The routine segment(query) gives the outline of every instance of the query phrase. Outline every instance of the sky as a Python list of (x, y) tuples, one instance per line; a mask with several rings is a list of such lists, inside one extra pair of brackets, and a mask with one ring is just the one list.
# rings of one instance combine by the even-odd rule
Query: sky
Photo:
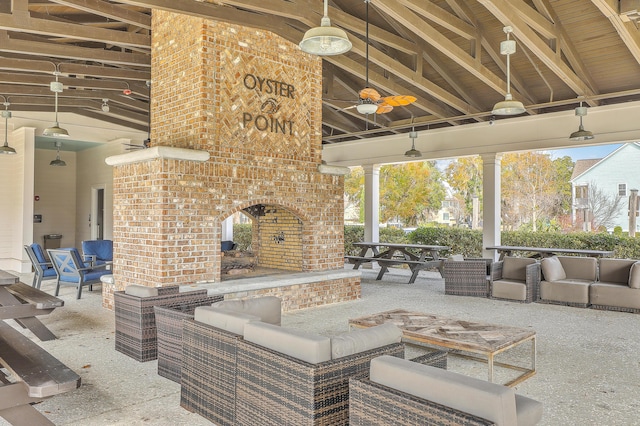
[(580, 159), (596, 159), (605, 157), (622, 145), (623, 144), (611, 144), (609, 145), (604, 145), (590, 146), (578, 148), (572, 148), (553, 150), (546, 151), (551, 154), (553, 159), (560, 158), (564, 156), (570, 156), (574, 162)]

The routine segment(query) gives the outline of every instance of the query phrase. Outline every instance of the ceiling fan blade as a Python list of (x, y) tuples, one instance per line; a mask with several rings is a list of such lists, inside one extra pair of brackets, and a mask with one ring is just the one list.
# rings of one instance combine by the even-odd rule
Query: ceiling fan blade
[(376, 109), (376, 114), (382, 114), (387, 113), (393, 110), (393, 106), (390, 105), (386, 103), (382, 103), (380, 104), (379, 105), (377, 111)]
[(399, 95), (397, 96), (390, 96), (382, 98), (384, 102), (392, 106), (401, 106), (408, 105), (416, 101), (417, 99), (416, 97), (408, 95)]
[(378, 91), (372, 88), (368, 87), (365, 88), (361, 90), (360, 89), (359, 95), (361, 99), (369, 99), (373, 101), (374, 102), (378, 102), (376, 101), (380, 100), (381, 96)]

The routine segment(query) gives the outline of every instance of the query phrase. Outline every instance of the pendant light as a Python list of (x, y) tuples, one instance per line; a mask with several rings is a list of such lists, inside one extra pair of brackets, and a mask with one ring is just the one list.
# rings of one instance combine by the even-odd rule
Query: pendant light
[(584, 130), (583, 123), (583, 117), (587, 115), (587, 107), (583, 107), (581, 100), (580, 106), (575, 109), (575, 115), (580, 117), (579, 129), (571, 134), (569, 137), (570, 140), (575, 141), (581, 141), (594, 139), (595, 137), (591, 131)]
[(505, 100), (500, 102), (496, 103), (492, 111), (492, 114), (499, 115), (517, 115), (525, 112), (525, 109), (522, 103), (513, 99), (510, 90), (510, 55), (516, 52), (516, 45), (515, 40), (510, 40), (509, 35), (513, 30), (511, 26), (505, 26), (503, 29), (507, 36), (507, 40), (500, 43), (500, 52), (502, 55), (506, 55), (506, 78), (507, 92), (505, 96)]
[(324, 14), (321, 20), (321, 26), (312, 28), (306, 32), (302, 40), (299, 44), (300, 49), (307, 53), (320, 56), (329, 56), (342, 54), (347, 52), (352, 48), (352, 44), (349, 40), (346, 32), (340, 28), (332, 27), (328, 15), (328, 0), (324, 0)]
[[(422, 153), (418, 150), (415, 147), (415, 140), (417, 137), (417, 132), (415, 131), (415, 127), (412, 126), (412, 128), (410, 132), (409, 131), (409, 136), (412, 141), (412, 146), (410, 150), (406, 151), (404, 155), (407, 157), (415, 158), (419, 158), (422, 157)], [(412, 123), (413, 121), (413, 115), (412, 117)]]
[(68, 131), (66, 129), (59, 127), (58, 116), (58, 93), (61, 93), (63, 90), (63, 84), (58, 81), (58, 77), (59, 73), (56, 67), (54, 74), (56, 78), (56, 81), (50, 83), (50, 90), (54, 92), (55, 100), (55, 122), (54, 126), (46, 128), (43, 133), (43, 136), (56, 137), (69, 137)]
[(55, 145), (57, 149), (57, 152), (56, 159), (50, 162), (50, 166), (58, 166), (63, 167), (61, 166), (66, 166), (66, 162), (60, 159), (60, 148), (62, 144), (61, 142), (57, 141), (55, 141)]
[(16, 150), (8, 145), (8, 120), (11, 116), (11, 112), (8, 110), (9, 102), (4, 102), (5, 109), (2, 113), (2, 115), (5, 119), (5, 138), (4, 145), (0, 149), (0, 154), (4, 154), (11, 155), (16, 154)]

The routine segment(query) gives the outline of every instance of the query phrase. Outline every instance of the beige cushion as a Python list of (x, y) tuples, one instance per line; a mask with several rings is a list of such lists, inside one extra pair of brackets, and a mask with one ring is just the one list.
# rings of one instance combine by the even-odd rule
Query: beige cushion
[(250, 322), (245, 325), (244, 334), (245, 340), (304, 361), (310, 363), (315, 364), (331, 360), (331, 342), (329, 338), (315, 334), (295, 329), (285, 328), (262, 322)]
[(640, 309), (640, 290), (635, 288), (631, 288), (625, 285), (618, 284), (597, 283), (590, 285), (589, 292), (590, 304), (636, 309)]
[(635, 262), (631, 267), (629, 274), (629, 279), (628, 284), (630, 288), (639, 289), (640, 289), (640, 262)]
[(557, 256), (564, 270), (567, 279), (574, 279), (596, 281), (597, 277), (598, 263), (596, 258), (592, 257), (562, 256)]
[(588, 281), (563, 279), (555, 282), (543, 281), (540, 284), (540, 298), (543, 300), (562, 302), (568, 303), (589, 304), (589, 287), (594, 282)]
[(229, 332), (240, 335), (244, 335), (244, 329), (246, 324), (251, 321), (260, 321), (260, 317), (209, 306), (202, 306), (200, 307), (196, 307), (194, 313), (194, 320), (198, 322), (204, 323)]
[(492, 421), (498, 426), (513, 426), (517, 424), (516, 403), (514, 390), (508, 387), (434, 367), (390, 356), (382, 356), (372, 359), (370, 366), (370, 380), (385, 386)]
[(519, 281), (505, 280), (495, 280), (492, 285), (492, 297), (504, 299), (517, 300), (522, 301), (526, 300), (526, 287), (525, 283)]
[(526, 281), (526, 267), (531, 264), (535, 264), (536, 260), (531, 258), (505, 257), (503, 263), (502, 278), (504, 279)]
[(125, 289), (125, 294), (137, 297), (149, 297), (158, 296), (158, 287), (153, 287), (138, 285), (133, 285), (128, 285)]
[(553, 256), (542, 259), (541, 263), (541, 267), (544, 278), (547, 281), (555, 281), (563, 279), (567, 277), (563, 267), (559, 260), (557, 256)]
[(457, 261), (464, 261), (464, 256), (461, 254), (453, 254), (455, 255), (450, 255), (448, 258), (448, 260)]
[(212, 306), (221, 308), (232, 311), (249, 314), (259, 317), (262, 322), (278, 325), (281, 325), (281, 299), (274, 296), (267, 296), (263, 297), (260, 297), (248, 299), (236, 299), (226, 300), (214, 303)]
[(629, 281), (631, 267), (637, 261), (628, 259), (617, 259), (603, 258), (598, 260), (599, 264), (598, 270), (599, 276), (598, 280), (601, 282), (612, 283), (618, 283), (628, 285)]
[(400, 343), (402, 336), (402, 330), (393, 324), (388, 323), (364, 329), (361, 329), (342, 334), (331, 338), (331, 343), (332, 359), (343, 357), (394, 343)]

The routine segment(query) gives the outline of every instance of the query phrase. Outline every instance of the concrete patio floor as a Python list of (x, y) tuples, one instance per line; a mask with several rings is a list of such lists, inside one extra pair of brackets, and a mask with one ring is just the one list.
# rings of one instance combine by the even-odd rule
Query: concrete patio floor
[[(392, 269), (381, 281), (375, 281), (376, 271), (366, 270), (362, 271), (362, 300), (291, 312), (283, 315), (283, 325), (311, 330), (330, 335), (348, 331), (347, 319), (398, 308), (438, 314), (464, 319), (530, 328), (537, 331), (537, 375), (516, 386), (515, 391), (544, 403), (543, 425), (623, 425), (638, 424), (640, 384), (640, 315), (540, 304), (522, 304), (478, 298), (444, 295), (444, 281), (434, 272), (422, 272), (414, 285), (407, 284), (409, 271)], [(180, 386), (156, 374), (157, 362), (139, 363), (114, 350), (114, 314), (101, 307), (100, 286), (92, 292), (85, 290), (81, 300), (76, 300), (74, 288), (63, 286), (60, 297), (65, 300), (65, 306), (40, 319), (59, 337), (56, 341), (40, 342), (28, 331), (22, 331), (82, 377), (82, 386), (77, 390), (56, 396), (36, 406), (57, 425), (210, 425), (208, 421), (179, 407)], [(450, 369), (486, 379), (487, 368), (485, 364), (449, 357)], [(508, 356), (527, 364), (529, 345)], [(42, 290), (53, 293), (52, 280), (42, 283)], [(31, 284), (31, 274), (22, 274), (22, 281)]]

